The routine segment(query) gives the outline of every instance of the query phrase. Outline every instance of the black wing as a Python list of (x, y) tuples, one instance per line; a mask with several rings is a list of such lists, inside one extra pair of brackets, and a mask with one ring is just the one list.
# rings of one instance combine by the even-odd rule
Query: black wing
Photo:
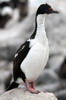
[(21, 45), (19, 49), (17, 51), (15, 55), (14, 60), (17, 60), (15, 61), (19, 60), (19, 62), (22, 62), (26, 56), (27, 54), (30, 49), (29, 45), (30, 43), (31, 42), (27, 41), (25, 43)]
[(22, 44), (16, 53), (13, 61), (13, 69), (14, 79), (15, 81), (18, 77), (22, 77), (20, 75), (20, 73), (23, 74), (20, 68), (20, 66), (22, 62), (28, 53), (30, 49), (29, 45), (30, 43), (31, 42), (27, 41), (23, 44)]

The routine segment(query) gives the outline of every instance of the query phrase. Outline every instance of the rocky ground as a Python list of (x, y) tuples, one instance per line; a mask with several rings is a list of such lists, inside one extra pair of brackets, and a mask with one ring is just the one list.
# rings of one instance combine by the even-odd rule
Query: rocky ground
[(34, 94), (30, 93), (24, 89), (16, 89), (9, 91), (4, 93), (4, 94), (0, 96), (0, 100), (57, 100), (57, 98), (53, 95), (55, 94), (50, 93), (46, 93), (42, 92), (38, 94)]
[[(64, 11), (66, 2), (63, 0), (63, 3), (62, 0), (61, 0), (60, 4), (58, 1), (60, 0), (56, 0), (57, 2), (57, 6), (58, 4), (60, 5), (55, 8), (61, 11), (59, 12), (61, 13), (57, 14), (49, 15), (46, 20), (46, 28), (47, 36), (49, 40), (50, 54), (48, 62), (45, 69), (41, 75), (37, 80), (36, 83), (36, 87), (41, 90), (43, 91), (47, 91), (52, 92), (58, 97), (58, 100), (66, 100), (66, 13)], [(12, 69), (13, 65), (12, 64), (13, 58), (16, 52), (16, 51), (20, 45), (21, 44), (27, 39), (29, 38), (33, 31), (35, 26), (34, 20), (35, 16), (35, 13), (31, 13), (31, 15), (28, 15), (25, 19), (20, 21), (20, 22), (12, 19), (12, 23), (13, 22), (12, 24), (10, 20), (6, 25), (4, 29), (0, 29), (0, 94), (5, 90), (5, 86), (6, 88), (12, 77), (11, 72), (12, 74)], [(16, 15), (16, 10), (15, 13)]]

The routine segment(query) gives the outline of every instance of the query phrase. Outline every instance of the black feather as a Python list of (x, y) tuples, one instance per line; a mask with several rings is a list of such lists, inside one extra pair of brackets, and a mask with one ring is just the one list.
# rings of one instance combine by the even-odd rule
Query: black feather
[(28, 53), (30, 49), (29, 45), (30, 43), (31, 42), (27, 41), (25, 43), (21, 45), (16, 54), (18, 55), (15, 57), (14, 56), (13, 65), (13, 70), (14, 80), (16, 81), (18, 77), (22, 78), (25, 83), (25, 78), (26, 78), (24, 73), (21, 69), (20, 66), (23, 60), (24, 60)]

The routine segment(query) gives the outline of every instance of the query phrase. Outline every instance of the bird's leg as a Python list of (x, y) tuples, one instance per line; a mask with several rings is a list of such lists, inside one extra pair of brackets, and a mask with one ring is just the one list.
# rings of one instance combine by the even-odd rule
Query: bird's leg
[(32, 88), (38, 92), (39, 94), (40, 92), (40, 91), (35, 89), (35, 83), (33, 82), (29, 83), (31, 84), (31, 88)]
[(30, 84), (33, 89), (35, 89), (35, 86), (34, 82), (31, 82)]
[[(35, 94), (41, 93), (39, 91), (35, 89), (35, 87), (34, 87), (34, 82), (32, 82), (29, 84), (29, 83), (27, 79), (25, 80), (26, 87), (29, 92), (31, 92), (31, 93), (35, 93)], [(31, 86), (30, 86), (31, 85)]]

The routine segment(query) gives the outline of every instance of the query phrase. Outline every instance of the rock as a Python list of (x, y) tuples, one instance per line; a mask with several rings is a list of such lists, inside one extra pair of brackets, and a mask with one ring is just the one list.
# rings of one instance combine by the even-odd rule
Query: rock
[(17, 47), (18, 46), (7, 46), (5, 47), (1, 47), (0, 50), (0, 60), (6, 60), (10, 61), (13, 60), (14, 54), (16, 53)]
[[(20, 11), (20, 20), (19, 18), (20, 21), (27, 16), (28, 12), (28, 0), (19, 0), (19, 4), (18, 7)], [(16, 0), (15, 1), (16, 3)]]
[(58, 82), (59, 80), (59, 79), (56, 73), (50, 69), (45, 69), (43, 72), (36, 81), (36, 85), (44, 85), (42, 84), (46, 85), (53, 84), (54, 82), (54, 84)]
[[(5, 28), (10, 21), (12, 23), (12, 21), (15, 21), (16, 20), (16, 21), (20, 21), (23, 20), (27, 15), (28, 14), (28, 0), (9, 0), (9, 1), (5, 1), (5, 0), (4, 1), (0, 1), (0, 7), (1, 9), (0, 9), (0, 28)], [(6, 9), (6, 6), (10, 8)], [(15, 13), (15, 9), (17, 13)], [(4, 6), (3, 5), (4, 5)], [(3, 7), (2, 7), (3, 6)], [(17, 10), (16, 9), (17, 9)]]
[(48, 61), (48, 67), (52, 70), (58, 74), (61, 66), (65, 58), (63, 55), (55, 55), (51, 56), (51, 54)]
[(63, 90), (56, 92), (55, 95), (58, 99), (59, 100), (66, 100), (66, 89), (63, 89)]
[(4, 28), (6, 24), (11, 18), (12, 17), (8, 15), (2, 16), (4, 15), (0, 15), (0, 28)]
[(9, 71), (5, 70), (0, 70), (0, 83), (4, 83), (7, 78), (11, 73)]
[(49, 93), (44, 93), (42, 92), (38, 94), (34, 94), (30, 93), (27, 91), (24, 90), (26, 89), (13, 89), (13, 90), (6, 92), (0, 96), (0, 100), (57, 100), (57, 98), (53, 95), (55, 94)]
[[(8, 2), (4, 1), (0, 1), (0, 9), (1, 7), (0, 12), (0, 28), (4, 28), (6, 24), (12, 17), (13, 13), (13, 9), (11, 8), (11, 4), (8, 0)], [(7, 5), (7, 9), (6, 7)]]
[(0, 70), (0, 94), (2, 94), (3, 93), (5, 89), (4, 85), (7, 78), (7, 77), (11, 75), (11, 73), (10, 72), (5, 70), (4, 72), (4, 70)]
[(6, 79), (4, 83), (5, 84), (4, 89), (5, 87), (5, 91), (6, 91), (10, 84), (12, 79), (12, 74), (10, 74)]
[(43, 85), (41, 85), (37, 86), (37, 89), (43, 91), (51, 92), (54, 93), (58, 91), (58, 89), (59, 91), (61, 87), (60, 86), (60, 82), (56, 83), (54, 83), (52, 84), (53, 83), (49, 84), (45, 85), (47, 84)]
[(59, 72), (59, 76), (61, 79), (65, 79), (66, 81), (66, 58), (65, 58), (62, 64), (61, 64)]
[[(33, 19), (32, 21), (32, 16), (34, 17), (34, 15), (32, 15), (30, 17), (28, 16), (25, 20), (20, 22), (21, 23), (17, 23), (14, 27), (13, 25), (12, 27), (8, 29), (0, 30), (0, 60), (4, 59), (5, 60), (12, 60), (17, 50), (21, 44), (27, 40), (30, 36), (32, 32), (32, 30), (34, 26), (31, 24), (35, 21)], [(32, 22), (29, 24), (28, 26), (28, 22)], [(27, 27), (24, 26), (27, 25)]]
[[(66, 32), (65, 27), (66, 19), (65, 18), (66, 16), (62, 14), (54, 14), (56, 15), (51, 15), (47, 17), (46, 23), (46, 27), (47, 35), (49, 40), (50, 50), (50, 55), (58, 54), (57, 55), (59, 54), (66, 55), (65, 49), (66, 51), (66, 45), (65, 47), (66, 43), (66, 34), (65, 34)], [(52, 21), (51, 22), (51, 20), (52, 20)]]

